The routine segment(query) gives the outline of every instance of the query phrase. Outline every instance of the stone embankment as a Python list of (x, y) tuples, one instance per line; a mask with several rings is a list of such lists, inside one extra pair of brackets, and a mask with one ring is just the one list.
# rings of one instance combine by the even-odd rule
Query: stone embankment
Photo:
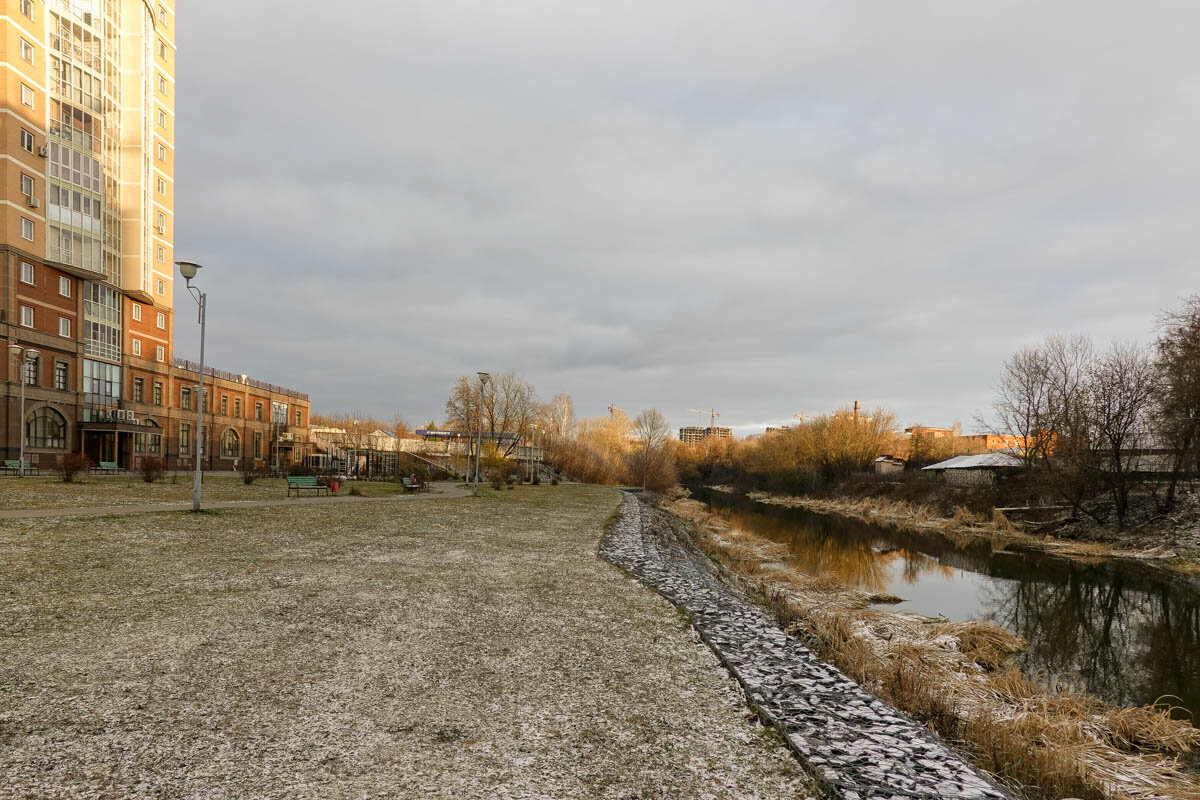
[(848, 800), (883, 798), (1001, 799), (1010, 797), (925, 729), (880, 701), (777, 627), (765, 613), (715, 576), (706, 557), (691, 547), (686, 534), (671, 517), (627, 494), (622, 501), (620, 516), (602, 541), (600, 554), (664, 596), (689, 615), (702, 638), (741, 683), (763, 723), (777, 727), (803, 764), (823, 781), (828, 791)]

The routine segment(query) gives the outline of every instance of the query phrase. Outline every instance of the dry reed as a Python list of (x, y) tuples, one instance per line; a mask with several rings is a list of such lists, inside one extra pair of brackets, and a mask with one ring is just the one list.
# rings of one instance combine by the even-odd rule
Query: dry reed
[[(871, 596), (845, 586), (830, 577), (763, 569), (751, 556), (755, 552), (775, 554), (773, 543), (743, 532), (732, 538), (708, 525), (693, 506), (688, 515), (703, 531), (694, 540), (726, 574), (760, 599), (787, 633), (801, 637), (818, 653), (856, 681), (962, 746), (977, 764), (1037, 800), (1070, 797), (1086, 800), (1197, 800), (1200, 796), (1200, 778), (1182, 772), (1171, 757), (1200, 745), (1200, 732), (1185, 721), (1172, 719), (1168, 707), (1113, 709), (1093, 698), (1074, 694), (1049, 694), (1025, 678), (1008, 659), (1025, 648), (1024, 640), (990, 623), (934, 621), (909, 614), (881, 612), (867, 607)], [(880, 500), (868, 499), (841, 504), (840, 512), (864, 517), (880, 510)], [(976, 523), (1002, 529), (1007, 520), (994, 517), (989, 523)], [(911, 507), (903, 510), (917, 520), (928, 516)], [(891, 514), (900, 503), (886, 504)]]

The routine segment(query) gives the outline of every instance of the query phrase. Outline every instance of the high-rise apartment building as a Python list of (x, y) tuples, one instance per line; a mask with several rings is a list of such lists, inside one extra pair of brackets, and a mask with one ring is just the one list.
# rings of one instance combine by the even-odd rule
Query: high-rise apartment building
[[(4, 336), (6, 401), (1, 428), (6, 459), (15, 459), (22, 434), (32, 462), (45, 464), (68, 452), (82, 452), (95, 461), (114, 461), (133, 468), (140, 454), (163, 455), (175, 466), (191, 463), (195, 401), (185, 389), (199, 378), (189, 364), (174, 360), (173, 333), (175, 102), (175, 0), (0, 0), (0, 43), (5, 77), (0, 86), (0, 333)], [(278, 448), (294, 449), (297, 409), (307, 426), (307, 396), (213, 370), (205, 455), (269, 459)], [(25, 383), (26, 406), (18, 408), (20, 383)], [(220, 414), (212, 399), (224, 398)]]

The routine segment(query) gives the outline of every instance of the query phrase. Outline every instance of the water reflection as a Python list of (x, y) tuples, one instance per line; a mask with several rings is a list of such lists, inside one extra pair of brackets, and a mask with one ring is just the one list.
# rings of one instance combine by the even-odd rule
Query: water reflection
[(737, 528), (789, 545), (791, 565), (811, 575), (827, 575), (866, 591), (896, 594), (906, 601), (897, 608), (958, 620), (989, 620), (1024, 637), (1030, 644), (1020, 661), (1028, 674), (1048, 686), (1086, 690), (1118, 706), (1140, 705), (1173, 695), (1182, 707), (1200, 711), (1200, 593), (1195, 584), (1138, 564), (1104, 562), (1085, 564), (1041, 554), (991, 550), (986, 544), (961, 547), (939, 534), (914, 534), (873, 527), (859, 522), (757, 504), (717, 493), (696, 493)]

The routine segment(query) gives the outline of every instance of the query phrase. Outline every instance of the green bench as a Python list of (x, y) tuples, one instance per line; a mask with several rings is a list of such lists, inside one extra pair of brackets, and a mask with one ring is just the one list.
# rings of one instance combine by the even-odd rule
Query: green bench
[(115, 474), (126, 471), (119, 466), (117, 462), (110, 462), (102, 461), (90, 468), (90, 472), (93, 473)]
[(329, 494), (329, 489), (328, 485), (319, 483), (316, 477), (310, 476), (290, 476), (287, 478), (288, 494), (290, 498), (293, 489), (299, 497), (301, 490), (313, 490), (318, 494), (322, 493)]
[(408, 477), (402, 477), (402, 482), (406, 491), (416, 492), (425, 489), (419, 480), (415, 480)]
[(13, 460), (4, 460), (3, 465), (3, 469), (5, 473), (28, 474), (33, 474), (40, 475), (40, 468), (32, 465), (27, 459), (24, 463), (24, 467), (22, 470), (22, 462), (18, 459)]

